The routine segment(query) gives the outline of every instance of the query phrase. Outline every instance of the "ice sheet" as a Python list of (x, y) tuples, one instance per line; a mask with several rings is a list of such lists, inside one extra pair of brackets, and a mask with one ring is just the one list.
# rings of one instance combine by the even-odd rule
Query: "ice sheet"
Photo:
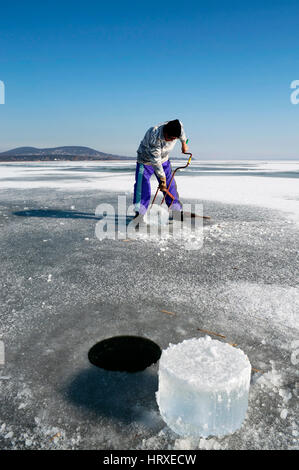
[[(293, 219), (299, 221), (299, 189), (298, 178), (259, 176), (253, 176), (255, 172), (278, 173), (293, 172), (295, 176), (299, 169), (299, 162), (261, 162), (227, 161), (219, 162), (215, 161), (203, 162), (194, 161), (187, 172), (177, 174), (176, 180), (181, 198), (203, 201), (208, 200), (226, 203), (255, 205), (283, 211)], [(74, 190), (95, 189), (107, 191), (127, 192), (130, 196), (133, 190), (135, 162), (46, 162), (44, 163), (0, 163), (0, 188), (39, 188), (46, 187), (67, 190)], [(217, 175), (209, 172), (209, 168), (217, 169), (217, 165), (230, 172), (237, 166), (241, 168), (236, 175)], [(152, 191), (156, 191), (156, 181), (152, 181)], [(250, 177), (246, 175), (249, 169), (253, 173)], [(173, 167), (179, 166), (179, 162), (173, 162)]]
[[(57, 162), (51, 166), (51, 180), (41, 178), (40, 169), (22, 167), (17, 180), (13, 169), (10, 182), (2, 179), (3, 187), (11, 184), (13, 189), (1, 191), (0, 221), (1, 229), (1, 326), (0, 339), (5, 342), (6, 364), (0, 371), (1, 410), (0, 429), (0, 447), (7, 449), (53, 449), (218, 449), (299, 449), (298, 408), (298, 282), (298, 232), (297, 227), (278, 212), (259, 207), (247, 203), (240, 207), (236, 193), (231, 195), (234, 206), (204, 200), (204, 211), (213, 217), (213, 224), (204, 226), (203, 249), (189, 253), (179, 245), (162, 241), (153, 244), (136, 241), (100, 241), (95, 238), (96, 218), (93, 211), (99, 202), (116, 203), (121, 178), (131, 199), (134, 165), (130, 164), (132, 173), (123, 171), (123, 164), (113, 164), (101, 174), (89, 165), (77, 163), (58, 166)], [(155, 398), (158, 385), (156, 368), (134, 377), (126, 376), (117, 377), (90, 370), (86, 353), (92, 345), (105, 337), (122, 334), (146, 335), (165, 349), (170, 342), (177, 343), (201, 333), (199, 327), (226, 335), (226, 340), (237, 344), (246, 353), (257, 370), (252, 376), (249, 398), (248, 417), (238, 432), (221, 438), (178, 438), (161, 419)], [(181, 194), (185, 198), (185, 188), (179, 180), (199, 182), (198, 195), (207, 183), (211, 184), (220, 200), (223, 176), (189, 176), (185, 175), (177, 178)], [(261, 185), (268, 177), (230, 176), (235, 182), (253, 178)], [(274, 190), (280, 191), (283, 178), (272, 178)], [(107, 181), (107, 192), (100, 192), (101, 177)], [(289, 178), (285, 184), (286, 196), (295, 181)], [(0, 164), (0, 178), (5, 177), (5, 167)], [(115, 168), (124, 173), (119, 177), (113, 172)], [(48, 183), (60, 191), (50, 191)], [(34, 184), (40, 185), (40, 189), (32, 189)], [(157, 185), (153, 178), (153, 191)]]

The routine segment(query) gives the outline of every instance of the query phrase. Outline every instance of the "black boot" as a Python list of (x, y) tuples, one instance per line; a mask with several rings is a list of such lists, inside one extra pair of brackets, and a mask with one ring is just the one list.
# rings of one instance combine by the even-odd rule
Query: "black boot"
[(133, 219), (135, 222), (134, 221), (135, 229), (139, 230), (138, 229), (145, 224), (144, 219), (144, 215), (140, 214), (138, 213), (140, 212), (135, 212), (134, 218)]

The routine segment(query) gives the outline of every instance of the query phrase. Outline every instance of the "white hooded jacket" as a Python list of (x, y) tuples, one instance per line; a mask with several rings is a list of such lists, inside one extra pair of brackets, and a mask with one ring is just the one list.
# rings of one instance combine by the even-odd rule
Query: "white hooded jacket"
[[(140, 143), (139, 147), (137, 151), (137, 162), (148, 165), (152, 165), (156, 174), (160, 178), (165, 177), (165, 174), (162, 165), (169, 158), (169, 154), (173, 149), (177, 140), (171, 141), (166, 141), (164, 137), (163, 130), (164, 125), (170, 121), (166, 121), (166, 122), (150, 128), (146, 133), (143, 139)], [(180, 120), (181, 128), (181, 134), (179, 138), (181, 142), (186, 142), (186, 137), (182, 122)]]

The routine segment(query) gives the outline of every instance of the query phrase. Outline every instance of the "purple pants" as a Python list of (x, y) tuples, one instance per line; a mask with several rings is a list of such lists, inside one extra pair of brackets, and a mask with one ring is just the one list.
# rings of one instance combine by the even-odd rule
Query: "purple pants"
[[(151, 192), (150, 179), (154, 172), (154, 168), (150, 165), (145, 165), (137, 162), (136, 169), (134, 191), (134, 197), (133, 202), (135, 205), (135, 211), (143, 215), (145, 214), (148, 208), (150, 202), (151, 196)], [(180, 211), (182, 210), (182, 206), (179, 200), (179, 196), (177, 190), (174, 178), (169, 189), (170, 193), (175, 197), (174, 201), (168, 196), (166, 196), (165, 201), (168, 207), (171, 205), (171, 209)], [(168, 188), (172, 176), (172, 172), (171, 165), (169, 160), (168, 160), (162, 164), (165, 173), (166, 179), (166, 184)], [(157, 178), (158, 182), (159, 182), (158, 176)]]

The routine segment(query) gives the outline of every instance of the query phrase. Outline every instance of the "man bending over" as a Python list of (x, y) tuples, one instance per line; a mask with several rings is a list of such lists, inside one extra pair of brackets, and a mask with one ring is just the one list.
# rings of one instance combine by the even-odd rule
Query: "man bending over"
[[(169, 156), (175, 145), (177, 139), (181, 140), (181, 147), (182, 153), (187, 152), (188, 148), (186, 141), (186, 137), (182, 123), (176, 119), (150, 128), (146, 133), (137, 150), (137, 159), (134, 192), (135, 217), (139, 215), (143, 216), (146, 212), (150, 203), (151, 193), (150, 178), (154, 173), (159, 183), (160, 190), (164, 191), (168, 188), (172, 175), (172, 171)], [(180, 202), (174, 178), (168, 191), (174, 196), (173, 204), (171, 196), (166, 195), (165, 201), (168, 206), (171, 206), (172, 211), (182, 212), (182, 205)]]

